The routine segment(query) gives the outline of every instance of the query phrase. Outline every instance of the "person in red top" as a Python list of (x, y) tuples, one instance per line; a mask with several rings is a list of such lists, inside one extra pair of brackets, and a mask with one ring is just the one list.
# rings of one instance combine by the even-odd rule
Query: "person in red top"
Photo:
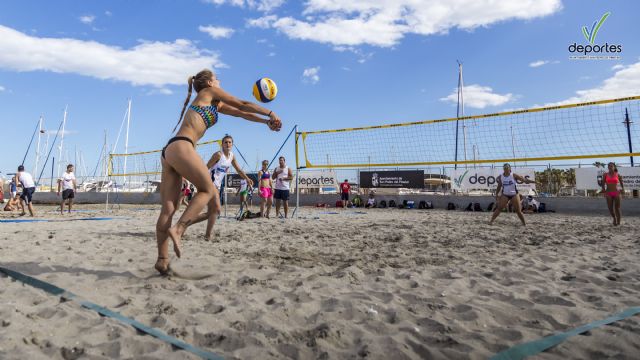
[(351, 187), (348, 181), (348, 179), (345, 179), (343, 183), (340, 184), (341, 196), (342, 203), (343, 209), (346, 208), (349, 200), (349, 194)]
[(607, 201), (607, 205), (610, 213), (613, 218), (613, 225), (616, 226), (620, 225), (621, 217), (620, 207), (622, 195), (624, 194), (624, 186), (622, 176), (619, 175), (617, 167), (615, 163), (611, 162), (608, 165), (608, 172), (604, 174), (604, 178), (602, 184), (602, 193), (604, 193)]

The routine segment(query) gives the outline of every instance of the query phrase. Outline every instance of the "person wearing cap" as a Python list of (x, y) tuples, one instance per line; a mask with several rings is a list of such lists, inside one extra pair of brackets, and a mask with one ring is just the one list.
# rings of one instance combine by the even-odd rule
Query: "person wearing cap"
[(371, 191), (367, 200), (367, 203), (365, 204), (365, 208), (373, 208), (377, 207), (377, 203), (375, 197), (375, 192), (373, 191)]
[(538, 212), (539, 202), (534, 199), (532, 195), (528, 195), (528, 196), (524, 198), (523, 205), (523, 213), (534, 213)]

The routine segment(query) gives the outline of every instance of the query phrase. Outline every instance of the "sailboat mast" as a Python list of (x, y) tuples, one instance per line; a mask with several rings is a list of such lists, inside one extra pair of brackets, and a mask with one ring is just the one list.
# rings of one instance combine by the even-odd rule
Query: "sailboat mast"
[[(128, 154), (128, 149), (129, 131), (130, 127), (131, 107), (132, 101), (130, 97), (128, 101), (127, 118), (127, 122), (125, 138), (125, 155)], [(124, 174), (128, 173), (127, 172), (127, 160), (128, 156), (124, 156)], [(126, 185), (127, 181), (126, 177), (125, 176), (124, 182)]]
[(42, 127), (43, 125), (43, 116), (40, 116), (39, 122), (38, 137), (36, 150), (35, 161), (34, 167), (33, 174), (37, 174), (38, 167), (40, 155), (40, 150), (41, 138), (43, 131)]
[(59, 155), (58, 160), (59, 158), (58, 165), (57, 175), (59, 178), (61, 174), (60, 167), (62, 163), (62, 154), (64, 138), (67, 115), (68, 105), (66, 105), (65, 108), (63, 117), (63, 121), (61, 133), (61, 139), (59, 147)]

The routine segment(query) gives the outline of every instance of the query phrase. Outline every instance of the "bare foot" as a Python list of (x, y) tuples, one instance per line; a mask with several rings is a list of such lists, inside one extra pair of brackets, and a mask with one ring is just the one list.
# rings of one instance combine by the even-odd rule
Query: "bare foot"
[(207, 241), (211, 241), (211, 234), (205, 234), (204, 236), (204, 240)]
[(177, 225), (175, 225), (168, 229), (167, 232), (173, 243), (174, 252), (175, 252), (177, 257), (180, 258), (181, 256), (181, 234), (178, 232)]
[(170, 267), (169, 268), (170, 263), (168, 258), (166, 257), (158, 257), (157, 261), (154, 267), (161, 275), (167, 275), (169, 271)]

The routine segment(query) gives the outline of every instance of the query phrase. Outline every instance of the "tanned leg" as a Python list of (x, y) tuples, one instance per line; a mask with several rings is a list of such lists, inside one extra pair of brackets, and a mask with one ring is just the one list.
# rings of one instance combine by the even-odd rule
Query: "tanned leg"
[(172, 169), (169, 165), (162, 161), (163, 166), (160, 189), (161, 201), (162, 208), (156, 226), (156, 235), (158, 251), (158, 258), (155, 267), (161, 274), (166, 274), (169, 269), (169, 247), (168, 230), (171, 226), (173, 216), (177, 209), (180, 199), (180, 192), (181, 176)]
[(177, 141), (170, 144), (165, 151), (166, 162), (178, 173), (194, 184), (198, 191), (192, 199), (177, 223), (169, 228), (167, 232), (174, 244), (174, 250), (177, 256), (181, 257), (181, 240), (182, 236), (188, 227), (197, 219), (204, 208), (213, 196), (214, 190), (214, 186), (211, 180), (209, 172), (205, 164), (191, 144), (185, 141)]
[(498, 216), (502, 210), (506, 207), (509, 201), (504, 195), (501, 195), (496, 202), (495, 206), (496, 206), (492, 215), (489, 225), (492, 225), (494, 221)]

